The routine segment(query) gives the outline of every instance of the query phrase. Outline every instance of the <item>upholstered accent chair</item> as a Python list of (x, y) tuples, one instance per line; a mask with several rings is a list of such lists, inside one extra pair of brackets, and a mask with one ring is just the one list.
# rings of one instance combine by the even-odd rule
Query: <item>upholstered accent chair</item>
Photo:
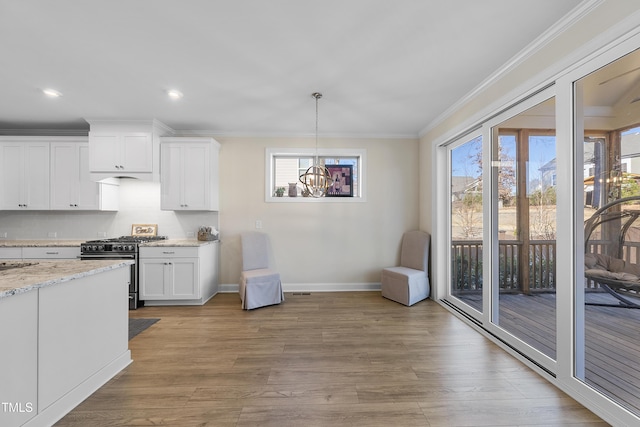
[(275, 269), (269, 237), (266, 233), (252, 232), (241, 233), (242, 259), (243, 263), (239, 287), (239, 292), (242, 303), (242, 308), (247, 310), (281, 303), (284, 299), (280, 275)]
[(401, 248), (400, 266), (383, 269), (381, 277), (381, 288), (382, 296), (402, 304), (410, 306), (429, 297), (430, 291), (429, 277), (428, 276), (430, 235), (423, 231), (416, 230), (404, 232), (402, 239)]

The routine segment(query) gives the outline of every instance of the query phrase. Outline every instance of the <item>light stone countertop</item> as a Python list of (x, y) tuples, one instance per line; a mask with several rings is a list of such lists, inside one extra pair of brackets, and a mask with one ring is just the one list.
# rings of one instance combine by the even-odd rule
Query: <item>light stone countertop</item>
[[(81, 244), (89, 240), (98, 240), (100, 239), (73, 240), (18, 240), (4, 240), (0, 239), (0, 247), (80, 247)], [(147, 243), (141, 244), (141, 246), (154, 247), (172, 246), (179, 247), (196, 247), (219, 242), (219, 240), (211, 241), (200, 241), (196, 239), (191, 239), (186, 238), (182, 239), (172, 239), (152, 241)]]
[(6, 240), (0, 239), (0, 247), (78, 247), (87, 240), (34, 240), (36, 239), (28, 240)]
[(200, 241), (196, 239), (169, 239), (165, 240), (161, 240), (153, 241), (139, 245), (146, 247), (197, 247), (201, 246), (216, 243), (220, 240), (208, 241)]
[(34, 261), (0, 260), (0, 265), (13, 264), (33, 264), (28, 266), (0, 271), (0, 299), (14, 295), (84, 277), (134, 264), (132, 260), (82, 260)]

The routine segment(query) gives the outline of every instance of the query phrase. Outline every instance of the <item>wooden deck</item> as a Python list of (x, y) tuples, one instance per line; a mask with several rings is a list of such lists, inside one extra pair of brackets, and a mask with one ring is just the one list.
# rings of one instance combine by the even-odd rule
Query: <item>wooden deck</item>
[[(598, 306), (586, 304), (585, 309), (585, 382), (603, 393), (635, 413), (640, 413), (640, 309)], [(520, 294), (501, 294), (500, 325), (506, 330), (517, 335), (521, 339), (554, 359), (557, 352), (555, 346), (556, 334), (554, 325), (555, 315), (555, 293), (543, 293), (531, 296)], [(587, 293), (586, 298), (587, 303), (600, 303), (617, 304), (617, 300), (605, 293)], [(477, 308), (479, 304), (478, 298), (469, 297), (461, 299)]]

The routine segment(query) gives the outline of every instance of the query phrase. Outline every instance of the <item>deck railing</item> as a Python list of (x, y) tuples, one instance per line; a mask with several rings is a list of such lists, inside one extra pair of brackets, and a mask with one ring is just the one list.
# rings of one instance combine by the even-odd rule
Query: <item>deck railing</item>
[[(556, 242), (549, 240), (531, 240), (525, 256), (528, 256), (528, 264), (522, 269), (519, 262), (523, 242), (514, 240), (499, 241), (499, 273), (498, 277), (499, 289), (506, 292), (554, 292), (556, 287), (555, 279), (556, 259)], [(482, 258), (483, 246), (481, 240), (454, 240), (451, 247), (452, 255), (452, 282), (457, 293), (474, 292), (482, 290), (482, 279), (483, 263)], [(640, 264), (640, 242), (624, 242), (623, 259), (628, 262), (635, 264)], [(603, 253), (608, 241), (590, 241), (588, 251), (592, 253)], [(598, 285), (588, 280), (585, 284), (588, 289), (596, 289)]]
[[(555, 290), (555, 241), (543, 240), (531, 240), (528, 246), (528, 251), (523, 254), (523, 242), (512, 240), (499, 241), (499, 272), (498, 279), (500, 291), (527, 292), (547, 292)], [(483, 268), (482, 255), (483, 248), (481, 240), (454, 240), (452, 244), (452, 281), (457, 292), (474, 292), (482, 289), (482, 272)], [(519, 260), (521, 256), (528, 256), (528, 265), (522, 269)]]

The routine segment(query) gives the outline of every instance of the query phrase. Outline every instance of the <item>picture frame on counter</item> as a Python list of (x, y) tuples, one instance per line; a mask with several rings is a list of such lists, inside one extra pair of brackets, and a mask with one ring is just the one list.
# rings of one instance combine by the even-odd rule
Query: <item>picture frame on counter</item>
[(132, 236), (141, 237), (157, 236), (158, 226), (157, 224), (133, 224), (131, 234)]

